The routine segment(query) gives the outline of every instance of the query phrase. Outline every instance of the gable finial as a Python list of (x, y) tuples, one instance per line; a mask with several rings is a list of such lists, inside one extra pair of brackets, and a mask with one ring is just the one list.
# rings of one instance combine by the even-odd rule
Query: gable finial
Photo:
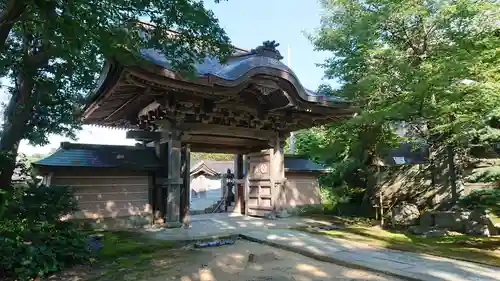
[(263, 56), (273, 58), (279, 60), (283, 59), (283, 57), (277, 49), (277, 48), (280, 44), (278, 42), (277, 44), (275, 40), (269, 41), (271, 40), (266, 40), (268, 41), (264, 41), (262, 45), (250, 51), (251, 54)]

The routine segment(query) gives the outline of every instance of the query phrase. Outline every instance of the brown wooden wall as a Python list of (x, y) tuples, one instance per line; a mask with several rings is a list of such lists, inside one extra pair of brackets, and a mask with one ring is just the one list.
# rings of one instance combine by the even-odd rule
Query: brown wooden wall
[(302, 205), (313, 204), (320, 204), (321, 202), (319, 185), (318, 180), (318, 176), (316, 173), (300, 172), (286, 172), (285, 175), (287, 180), (279, 200), (279, 207), (293, 207)]
[(75, 188), (75, 195), (79, 202), (80, 207), (82, 211), (74, 214), (73, 218), (94, 218), (111, 217), (113, 218), (125, 216), (140, 215), (146, 215), (151, 213), (151, 205), (149, 202), (149, 191), (148, 187), (149, 181), (148, 173), (135, 171), (101, 168), (97, 169), (75, 168), (61, 168), (53, 170), (51, 180), (51, 185), (67, 185)]

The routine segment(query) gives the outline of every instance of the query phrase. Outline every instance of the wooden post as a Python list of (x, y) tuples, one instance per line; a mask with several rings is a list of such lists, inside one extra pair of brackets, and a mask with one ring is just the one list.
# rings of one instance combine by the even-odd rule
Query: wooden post
[(171, 129), (168, 135), (168, 141), (167, 150), (168, 160), (167, 201), (165, 222), (172, 227), (177, 227), (181, 226), (180, 219), (180, 190), (183, 183), (181, 175), (181, 144), (179, 140), (180, 135), (175, 129)]
[(157, 156), (160, 160), (161, 168), (155, 175), (154, 182), (153, 201), (153, 205), (154, 219), (155, 223), (165, 223), (166, 212), (167, 186), (165, 183), (168, 177), (168, 164), (167, 143), (161, 143), (157, 140), (155, 143), (155, 151)]
[(190, 221), (189, 217), (190, 197), (190, 191), (191, 193), (190, 184), (190, 145), (183, 145), (182, 148), (181, 158), (182, 172), (183, 182), (181, 190), (181, 220), (185, 226), (188, 226)]
[(155, 173), (153, 172), (149, 172), (148, 175), (148, 199), (149, 207), (151, 211), (151, 219), (150, 223), (153, 224), (155, 223), (155, 203), (156, 205), (155, 198), (156, 194), (155, 179)]
[(244, 163), (243, 154), (236, 154), (234, 160), (234, 165), (235, 169), (234, 173), (235, 177), (235, 203), (234, 212), (240, 212), (241, 214), (245, 214), (244, 207), (245, 196), (244, 173)]
[(283, 190), (286, 179), (285, 180), (284, 161), (284, 139), (278, 133), (273, 142), (273, 148), (271, 156), (271, 167), (270, 171), (272, 188), (272, 199), (271, 203), (272, 205), (273, 211), (278, 211), (281, 206), (282, 202)]

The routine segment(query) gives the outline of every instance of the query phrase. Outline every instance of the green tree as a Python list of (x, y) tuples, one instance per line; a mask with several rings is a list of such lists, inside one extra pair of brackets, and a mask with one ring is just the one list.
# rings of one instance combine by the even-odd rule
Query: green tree
[[(211, 11), (205, 9), (202, 1), (190, 0), (144, 0), (138, 1), (118, 0), (80, 0), (66, 1), (44, 0), (9, 0), (0, 2), (1, 13), (0, 18), (0, 75), (11, 81), (13, 86), (9, 90), (11, 97), (5, 110), (0, 142), (1, 162), (0, 189), (9, 186), (20, 140), (27, 139), (31, 144), (38, 145), (48, 143), (48, 134), (63, 134), (71, 137), (80, 124), (77, 109), (81, 107), (84, 96), (93, 89), (105, 58), (112, 58), (126, 61), (138, 61), (139, 50), (143, 48), (154, 48), (164, 53), (170, 60), (173, 67), (186, 73), (192, 71), (192, 63), (205, 57), (207, 53), (223, 57), (230, 53), (229, 39)], [(139, 23), (140, 18), (148, 18), (151, 24)]]
[[(325, 11), (320, 29), (311, 38), (317, 50), (330, 51), (333, 55), (323, 65), (326, 69), (326, 76), (340, 81), (342, 85), (334, 94), (354, 101), (361, 109), (356, 117), (331, 130), (331, 155), (355, 156), (363, 162), (384, 148), (384, 143), (392, 144), (400, 140), (394, 133), (396, 126), (404, 121), (412, 129), (407, 141), (422, 141), (430, 145), (439, 144), (448, 146), (448, 155), (452, 162), (458, 147), (466, 147), (473, 139), (477, 139), (478, 132), (484, 132), (490, 118), (499, 112), (500, 102), (500, 38), (499, 34), (500, 4), (493, 0), (424, 1), (360, 0), (323, 0), (322, 4)], [(452, 184), (456, 183), (456, 178), (451, 177)], [(450, 163), (450, 168), (454, 168), (454, 163)]]

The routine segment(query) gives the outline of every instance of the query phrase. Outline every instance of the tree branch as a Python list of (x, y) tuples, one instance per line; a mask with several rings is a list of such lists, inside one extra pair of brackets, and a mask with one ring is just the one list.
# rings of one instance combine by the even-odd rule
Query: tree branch
[(9, 34), (15, 22), (19, 19), (26, 9), (26, 4), (21, 0), (9, 0), (6, 9), (1, 13), (0, 18), (0, 51), (3, 51), (5, 49), (5, 45)]

